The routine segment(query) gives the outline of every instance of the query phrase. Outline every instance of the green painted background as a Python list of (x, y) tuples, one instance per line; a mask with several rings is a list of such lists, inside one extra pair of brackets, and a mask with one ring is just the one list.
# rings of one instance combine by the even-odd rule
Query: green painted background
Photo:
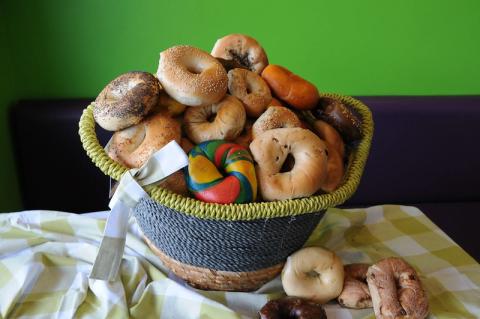
[(209, 51), (216, 39), (228, 33), (239, 32), (252, 35), (262, 43), (272, 63), (281, 64), (317, 84), (320, 90), (355, 95), (417, 95), (480, 94), (480, 1), (414, 0), (393, 1), (377, 0), (325, 1), (201, 1), (197, 0), (171, 1), (56, 0), (30, 1), (0, 0), (0, 144), (1, 156), (0, 191), (0, 211), (20, 209), (9, 138), (6, 125), (6, 106), (19, 98), (94, 97), (106, 83), (120, 73), (131, 70), (155, 71), (160, 51), (175, 44), (190, 44)]

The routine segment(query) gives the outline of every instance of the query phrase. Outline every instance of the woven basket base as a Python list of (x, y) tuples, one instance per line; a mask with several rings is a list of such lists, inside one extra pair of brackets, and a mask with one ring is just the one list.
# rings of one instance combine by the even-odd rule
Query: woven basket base
[(166, 255), (161, 251), (145, 236), (143, 236), (147, 244), (150, 248), (175, 275), (183, 279), (190, 285), (196, 288), (207, 290), (236, 291), (253, 291), (261, 287), (262, 285), (276, 277), (282, 270), (284, 263), (277, 264), (271, 267), (255, 271), (245, 272), (233, 272), (216, 270), (194, 266), (182, 263)]

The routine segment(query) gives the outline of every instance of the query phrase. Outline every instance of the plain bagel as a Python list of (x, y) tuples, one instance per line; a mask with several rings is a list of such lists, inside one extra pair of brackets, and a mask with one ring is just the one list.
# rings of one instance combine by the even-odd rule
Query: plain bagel
[(323, 304), (337, 297), (342, 292), (344, 277), (344, 270), (342, 262), (336, 254), (328, 250), (321, 247), (309, 247), (301, 249), (288, 257), (281, 276), (282, 285), (287, 295), (300, 297), (309, 299)]
[[(260, 192), (263, 198), (268, 201), (290, 199), (310, 196), (320, 189), (327, 176), (327, 164), (326, 145), (320, 138), (311, 131), (301, 128), (278, 128), (267, 131), (255, 138), (250, 145), (250, 149), (253, 156), (258, 165), (256, 171), (259, 184)], [(283, 163), (288, 162), (289, 153), (294, 160), (293, 168), (287, 171), (282, 172)]]
[(106, 148), (107, 153), (111, 158), (129, 168), (139, 168), (146, 162), (153, 153), (174, 139), (177, 143), (181, 143), (181, 128), (179, 122), (172, 118), (165, 112), (152, 114), (136, 125), (120, 131), (115, 132), (112, 137)]
[(272, 98), (270, 90), (266, 82), (257, 74), (248, 70), (238, 68), (228, 71), (228, 87), (230, 94), (238, 98), (244, 104), (247, 115), (253, 117), (257, 118), (263, 113), (270, 102), (271, 102)]
[(227, 94), (224, 99), (217, 103), (205, 106), (188, 108), (184, 116), (184, 124), (185, 132), (192, 142), (198, 144), (202, 142), (216, 139), (233, 140), (240, 135), (244, 127), (246, 119), (246, 114), (243, 104), (236, 98)]

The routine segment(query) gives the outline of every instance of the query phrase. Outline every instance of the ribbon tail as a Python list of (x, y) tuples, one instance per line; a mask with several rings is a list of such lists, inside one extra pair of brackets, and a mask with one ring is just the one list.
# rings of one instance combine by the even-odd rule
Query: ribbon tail
[(116, 281), (121, 263), (125, 246), (128, 222), (130, 208), (121, 201), (117, 201), (113, 207), (110, 213), (106, 223), (104, 234), (101, 244), (90, 275), (90, 279), (95, 279), (111, 281)]

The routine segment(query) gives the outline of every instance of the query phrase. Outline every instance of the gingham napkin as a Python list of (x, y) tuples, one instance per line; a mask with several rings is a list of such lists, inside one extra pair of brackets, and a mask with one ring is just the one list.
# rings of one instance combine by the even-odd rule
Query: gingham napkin
[[(7, 318), (186, 318), (257, 318), (256, 312), (270, 299), (282, 296), (283, 292), (279, 278), (274, 279), (255, 293), (206, 291), (197, 290), (189, 287), (169, 273), (140, 237), (137, 224), (131, 218), (129, 222), (125, 253), (121, 264), (119, 279), (113, 282), (88, 279), (106, 221), (78, 215), (47, 211), (31, 211), (0, 215), (0, 318)], [(345, 263), (358, 262), (373, 262), (387, 256), (399, 256), (405, 258), (418, 271), (429, 298), (431, 313), (430, 318), (480, 318), (480, 265), (416, 208), (400, 206), (378, 206), (365, 209), (353, 210), (329, 209), (306, 244), (323, 246), (335, 251)], [(343, 318), (374, 319), (373, 309), (352, 310), (339, 307), (336, 303), (326, 304), (326, 311), (329, 319)]]

